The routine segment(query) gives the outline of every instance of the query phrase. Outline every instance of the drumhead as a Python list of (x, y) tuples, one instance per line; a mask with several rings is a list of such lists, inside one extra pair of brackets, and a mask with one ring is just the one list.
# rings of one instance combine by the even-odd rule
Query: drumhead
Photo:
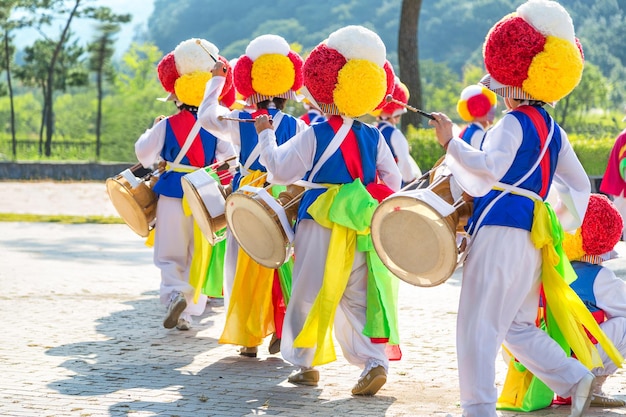
[(426, 202), (409, 196), (392, 196), (378, 206), (373, 215), (371, 227), (371, 235), (375, 249), (381, 260), (393, 274), (404, 281), (416, 286), (429, 287), (441, 284), (451, 276), (457, 266), (458, 252), (455, 233), (439, 212)]
[(256, 262), (268, 268), (279, 268), (286, 260), (290, 251), (288, 239), (275, 213), (252, 195), (245, 194), (241, 192), (236, 192), (227, 197), (225, 211), (227, 223), (233, 235), (243, 250)]
[[(110, 178), (106, 180), (107, 193), (114, 207), (120, 216), (132, 230), (140, 236), (147, 237), (151, 228), (149, 222), (153, 219), (148, 219), (143, 207), (137, 202), (134, 195), (130, 190), (130, 185), (126, 183), (124, 179)], [(144, 187), (151, 192), (145, 184), (140, 184), (139, 187)], [(150, 213), (156, 209), (154, 205), (154, 209), (146, 210)], [(142, 192), (140, 190), (135, 192)]]
[(214, 245), (225, 238), (225, 233), (218, 233), (223, 230), (226, 228), (225, 214), (213, 218), (210, 214), (207, 209), (200, 194), (192, 182), (186, 180), (186, 175), (181, 182), (184, 194), (186, 198), (193, 216), (194, 220), (202, 233), (211, 245)]

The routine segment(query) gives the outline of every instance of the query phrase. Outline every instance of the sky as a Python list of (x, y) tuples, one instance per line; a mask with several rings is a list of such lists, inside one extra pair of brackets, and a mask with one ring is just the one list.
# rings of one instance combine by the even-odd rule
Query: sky
[[(121, 14), (132, 14), (132, 21), (122, 25), (121, 31), (117, 35), (117, 49), (116, 56), (120, 56), (126, 51), (132, 40), (136, 27), (144, 25), (152, 12), (154, 7), (153, 0), (97, 0), (90, 3), (90, 5), (97, 7), (103, 6), (110, 7), (114, 13)], [(94, 21), (89, 19), (81, 19), (72, 22), (71, 29), (79, 40), (79, 44), (83, 45), (93, 40), (94, 32)], [(18, 49), (30, 45), (36, 40), (41, 38), (41, 35), (36, 31), (32, 29), (25, 29), (15, 33), (15, 43)], [(61, 22), (59, 22), (44, 31), (56, 40), (61, 31)]]

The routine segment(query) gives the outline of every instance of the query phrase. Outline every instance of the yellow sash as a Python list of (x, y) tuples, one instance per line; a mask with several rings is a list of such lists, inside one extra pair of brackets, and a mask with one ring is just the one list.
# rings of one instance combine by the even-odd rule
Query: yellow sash
[(580, 362), (590, 369), (597, 367), (604, 367), (596, 347), (586, 335), (585, 328), (589, 331), (602, 347), (612, 361), (620, 368), (624, 359), (620, 353), (602, 330), (586, 307), (569, 285), (575, 278), (575, 274), (569, 261), (562, 251), (561, 244), (563, 232), (554, 213), (544, 201), (537, 200), (534, 207), (534, 219), (531, 232), (531, 239), (536, 247), (542, 251), (542, 280), (547, 303), (562, 334)]
[[(273, 318), (272, 289), (275, 270), (264, 267), (253, 260), (240, 248), (238, 254), (238, 258), (233, 286), (227, 312), (224, 330), (218, 342), (251, 347), (261, 345), (264, 338), (276, 331)], [(241, 178), (240, 187), (249, 184), (266, 173), (259, 171), (252, 171), (247, 175)]]

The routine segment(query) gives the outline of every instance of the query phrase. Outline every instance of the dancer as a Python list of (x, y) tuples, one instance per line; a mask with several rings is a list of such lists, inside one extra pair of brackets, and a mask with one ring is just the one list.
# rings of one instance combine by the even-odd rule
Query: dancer
[[(207, 83), (204, 97), (199, 112), (199, 119), (207, 130), (232, 143), (239, 151), (241, 166), (232, 183), (233, 191), (246, 184), (266, 185), (263, 176), (267, 170), (259, 161), (260, 147), (254, 125), (244, 120), (252, 120), (259, 114), (264, 114), (272, 117), (279, 142), (284, 143), (301, 130), (306, 129), (306, 124), (294, 117), (283, 112), (287, 100), (296, 98), (295, 92), (302, 84), (302, 58), (291, 49), (284, 38), (274, 35), (262, 35), (250, 41), (245, 54), (238, 58), (233, 71), (236, 90), (243, 96), (249, 107), (256, 107), (257, 111), (252, 112), (245, 109), (232, 111), (218, 104), (218, 96), (225, 80), (222, 63), (218, 62), (212, 70), (213, 78)], [(285, 307), (285, 292), (290, 286), (291, 278), (289, 264), (278, 270), (266, 268), (253, 261), (239, 246), (228, 229), (224, 271), (224, 299), (227, 312), (225, 327), (219, 342), (243, 346), (239, 353), (244, 356), (257, 357), (258, 347), (266, 336), (272, 334), (268, 352), (279, 353)], [(277, 193), (284, 189), (273, 185), (272, 192)]]
[(421, 171), (417, 164), (410, 154), (410, 148), (407, 140), (401, 130), (396, 127), (400, 122), (402, 115), (407, 112), (407, 108), (400, 103), (407, 104), (409, 97), (409, 92), (406, 86), (396, 77), (394, 81), (394, 88), (392, 96), (395, 101), (388, 102), (380, 109), (380, 113), (377, 118), (378, 122), (376, 127), (381, 131), (398, 165), (400, 171), (402, 175), (403, 185), (410, 183), (421, 176)]
[(304, 177), (307, 189), (300, 203), (295, 238), (295, 258), (292, 293), (285, 320), (281, 353), (285, 359), (299, 368), (287, 380), (293, 384), (318, 385), (319, 371), (315, 366), (336, 360), (332, 337), (332, 328), (347, 361), (363, 369), (361, 375), (351, 391), (353, 395), (374, 395), (387, 381), (388, 360), (385, 354), (386, 342), (398, 344), (395, 301), (398, 280), (390, 276), (373, 250), (369, 236), (369, 223), (378, 201), (400, 188), (401, 176), (392, 155), (381, 133), (374, 127), (353, 119), (368, 113), (384, 104), (383, 100), (393, 87), (394, 74), (390, 65), (385, 59), (386, 50), (382, 41), (374, 32), (359, 26), (349, 26), (335, 31), (307, 57), (304, 67), (304, 83), (312, 101), (329, 117), (327, 121), (315, 124), (283, 145), (277, 144), (275, 128), (266, 115), (257, 117), (256, 126), (262, 148), (261, 160), (278, 183), (290, 184)]
[[(555, 297), (556, 291), (572, 291), (564, 281), (565, 268), (554, 264), (560, 245), (559, 237), (560, 223), (566, 231), (580, 226), (590, 194), (590, 182), (563, 130), (542, 106), (565, 98), (576, 86), (582, 77), (583, 57), (569, 14), (560, 4), (548, 0), (530, 0), (502, 19), (489, 31), (484, 48), (485, 65), (489, 73), (481, 83), (504, 99), (508, 112), (487, 133), (480, 151), (453, 135), (452, 121), (443, 113), (433, 113), (434, 119), (429, 122), (435, 128), (438, 141), (446, 150), (447, 165), (463, 189), (474, 198), (474, 211), (467, 229), (471, 239), (464, 265), (457, 324), (457, 344), (461, 405), (464, 417), (496, 417), (495, 361), (502, 342), (521, 363), (560, 396), (572, 396), (571, 417), (581, 417), (589, 405), (594, 376), (586, 367), (593, 367), (592, 354), (582, 346), (572, 346), (580, 361), (567, 357), (562, 348), (544, 332), (535, 326), (540, 286), (542, 281), (548, 304), (554, 307), (566, 302)], [(583, 305), (564, 314), (567, 320), (573, 314), (606, 346), (612, 346)], [(554, 209), (544, 201), (552, 189)], [(567, 337), (570, 345), (579, 334), (574, 332)], [(556, 309), (564, 313), (573, 305)], [(560, 327), (564, 332), (570, 328)]]
[[(202, 315), (206, 306), (207, 297), (203, 294), (194, 302), (194, 290), (189, 281), (199, 274), (206, 274), (207, 270), (201, 270), (203, 253), (199, 253), (200, 245), (194, 243), (194, 219), (184, 212), (182, 201), (183, 193), (181, 182), (182, 175), (211, 164), (218, 160), (225, 160), (237, 154), (232, 145), (222, 141), (201, 128), (197, 121), (197, 110), (206, 80), (211, 77), (210, 70), (214, 64), (194, 38), (180, 43), (174, 51), (164, 56), (157, 68), (160, 80), (164, 88), (169, 94), (167, 100), (175, 102), (178, 112), (170, 117), (159, 117), (155, 125), (139, 137), (135, 144), (135, 151), (138, 159), (144, 167), (150, 167), (161, 159), (167, 163), (166, 169), (152, 190), (159, 195), (154, 232), (154, 263), (161, 272), (160, 300), (168, 308), (162, 325), (168, 329), (188, 330), (193, 325), (192, 316)], [(211, 50), (214, 56), (218, 56), (218, 47), (205, 40), (200, 40), (203, 47)], [(181, 151), (188, 140), (191, 145), (187, 151)], [(195, 233), (197, 239), (202, 233)]]

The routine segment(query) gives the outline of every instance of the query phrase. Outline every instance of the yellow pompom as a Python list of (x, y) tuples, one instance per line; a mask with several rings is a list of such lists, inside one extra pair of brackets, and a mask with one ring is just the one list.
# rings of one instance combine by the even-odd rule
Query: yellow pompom
[(180, 101), (188, 105), (198, 107), (202, 101), (207, 81), (211, 79), (212, 75), (211, 72), (197, 71), (188, 74), (182, 75), (176, 80), (174, 88), (176, 95)]
[(528, 71), (528, 76), (522, 85), (523, 90), (536, 99), (549, 103), (558, 101), (569, 94), (578, 84), (582, 76), (583, 62), (580, 52), (576, 46), (566, 40), (552, 36), (547, 36), (544, 50), (534, 57)]
[(272, 96), (284, 93), (288, 91), (293, 87), (295, 79), (295, 69), (293, 63), (287, 56), (279, 54), (263, 54), (254, 61), (251, 72), (252, 82), (252, 86), (255, 91), (261, 95)]
[(474, 120), (474, 118), (470, 113), (467, 105), (467, 101), (465, 100), (460, 100), (457, 104), (457, 111), (462, 119), (465, 121), (469, 122), (473, 120)]
[(579, 260), (586, 254), (583, 249), (583, 241), (581, 231), (579, 227), (573, 235), (569, 233), (564, 233), (564, 238), (562, 244), (564, 251), (566, 255), (570, 261), (574, 261)]
[(386, 74), (383, 68), (368, 60), (356, 59), (350, 59), (338, 73), (337, 84), (333, 93), (334, 101), (337, 107), (341, 113), (349, 117), (358, 117), (373, 111), (381, 102), (386, 92)]

